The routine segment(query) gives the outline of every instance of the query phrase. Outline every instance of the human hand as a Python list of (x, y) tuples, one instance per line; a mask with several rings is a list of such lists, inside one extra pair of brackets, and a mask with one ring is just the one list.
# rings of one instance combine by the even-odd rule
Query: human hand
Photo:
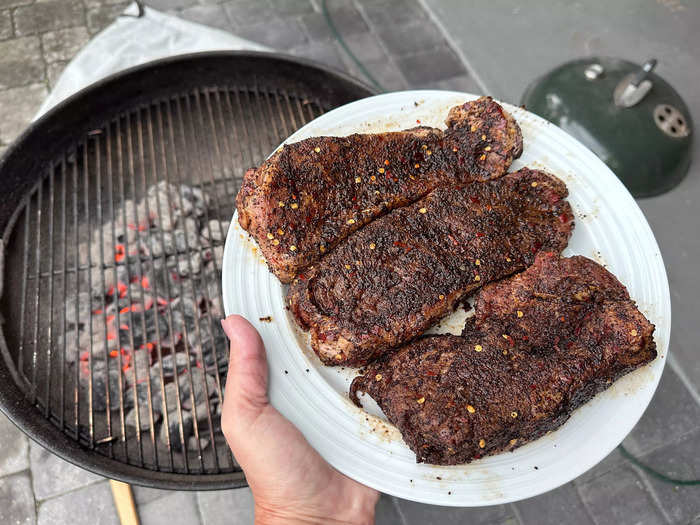
[(245, 474), (255, 500), (255, 522), (259, 525), (279, 523), (370, 524), (374, 522), (374, 509), (379, 496), (377, 492), (348, 478), (331, 467), (308, 443), (302, 434), (269, 403), (267, 393), (268, 371), (265, 351), (261, 338), (253, 326), (241, 316), (232, 315), (221, 321), (230, 342), (230, 359), (222, 417), (222, 428), (228, 443)]

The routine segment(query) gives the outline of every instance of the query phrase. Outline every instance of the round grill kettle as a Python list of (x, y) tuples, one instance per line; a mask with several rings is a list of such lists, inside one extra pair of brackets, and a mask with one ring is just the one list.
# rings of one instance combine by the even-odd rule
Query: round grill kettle
[(622, 181), (635, 197), (647, 197), (661, 194), (675, 187), (687, 174), (691, 158), (692, 123), (688, 108), (676, 90), (652, 71), (657, 63), (653, 58), (641, 66), (621, 59), (592, 57), (566, 63), (534, 81), (525, 91), (521, 103), (529, 110), (556, 124), (583, 143), (601, 158)]

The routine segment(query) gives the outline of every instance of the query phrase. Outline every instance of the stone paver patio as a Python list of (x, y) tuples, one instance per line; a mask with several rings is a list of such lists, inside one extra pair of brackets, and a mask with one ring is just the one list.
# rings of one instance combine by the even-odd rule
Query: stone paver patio
[[(458, 27), (456, 14), (466, 7), (458, 2), (433, 0), (330, 0), (330, 12), (349, 46), (386, 90), (431, 87), (492, 94), (516, 104), (519, 91), (512, 90), (506, 73), (499, 72), (470, 37), (479, 31), (479, 23), (470, 18)], [(383, 496), (377, 509), (377, 524), (589, 524), (700, 524), (700, 488), (669, 485), (651, 477), (615, 452), (579, 479), (545, 495), (514, 504), (474, 509), (455, 509), (429, 506)], [(674, 303), (674, 337), (671, 348), (674, 359), (666, 369), (656, 395), (640, 423), (625, 441), (627, 449), (671, 476), (700, 478), (700, 427), (698, 333), (696, 306), (699, 298), (685, 291), (691, 271), (700, 256), (699, 234), (687, 234), (681, 244), (661, 217), (657, 202), (686, 207), (688, 216), (698, 224), (698, 161), (683, 186), (666, 196), (641, 202), (658, 236), (668, 265)], [(117, 0), (0, 0), (0, 154), (30, 121), (68, 61), (95, 34), (122, 12), (128, 3)], [(0, 524), (118, 524), (108, 482), (57, 458), (29, 440), (7, 420), (0, 415)], [(314, 59), (362, 78), (361, 73), (332, 36), (321, 14), (320, 0), (150, 0), (149, 6), (298, 55)], [(182, 523), (207, 525), (252, 523), (252, 500), (249, 489), (208, 493), (172, 492), (133, 487), (143, 525)], [(669, 0), (647, 1), (638, 15), (642, 17), (658, 13), (700, 21), (700, 7)], [(622, 54), (597, 42), (566, 52)], [(473, 11), (482, 15), (485, 32), (498, 13), (485, 3)], [(700, 59), (694, 57), (695, 92), (698, 96)], [(688, 36), (688, 48), (700, 49), (697, 33)], [(692, 99), (691, 110), (698, 116), (697, 98)], [(524, 84), (535, 76), (534, 72), (517, 84)], [(621, 7), (612, 16), (625, 15)], [(507, 14), (518, 6), (501, 9)], [(504, 46), (514, 43), (509, 35)]]

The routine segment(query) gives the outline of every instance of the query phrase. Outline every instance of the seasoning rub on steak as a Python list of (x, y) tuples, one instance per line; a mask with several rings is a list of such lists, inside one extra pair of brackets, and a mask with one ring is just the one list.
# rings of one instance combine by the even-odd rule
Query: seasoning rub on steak
[(284, 283), (290, 282), (299, 271), (318, 260), (356, 229), (393, 209), (417, 201), (439, 185), (492, 179), (504, 175), (514, 158), (522, 153), (522, 134), (515, 120), (488, 96), (451, 108), (446, 121), (447, 130), (420, 127), (398, 132), (375, 134), (356, 134), (345, 137), (315, 137), (284, 146), (259, 167), (246, 172), (237, 200), (239, 222), (257, 241), (271, 271)]
[(311, 346), (325, 364), (362, 366), (387, 350), (400, 345), (417, 336), (458, 305), (461, 300), (485, 284), (524, 269), (531, 264), (540, 249), (559, 252), (567, 245), (574, 223), (565, 185), (555, 177), (543, 172), (525, 168), (493, 181), (473, 183), (460, 187), (440, 187), (418, 202), (396, 210), (374, 221), (349, 237), (331, 253), (295, 280), (288, 293), (288, 302), (298, 324), (311, 332)]
[(399, 428), (404, 440), (416, 454), (417, 461), (445, 465), (465, 463), (486, 455), (515, 448), (561, 426), (574, 410), (623, 375), (653, 360), (656, 356), (652, 325), (639, 311), (622, 284), (603, 267), (584, 257), (559, 258), (555, 253), (539, 254), (533, 266), (523, 273), (484, 288), (477, 299), (474, 317), (470, 318), (462, 337), (448, 335), (424, 337), (377, 361), (353, 381), (349, 396), (359, 405), (358, 392), (365, 392), (377, 402), (391, 422)]

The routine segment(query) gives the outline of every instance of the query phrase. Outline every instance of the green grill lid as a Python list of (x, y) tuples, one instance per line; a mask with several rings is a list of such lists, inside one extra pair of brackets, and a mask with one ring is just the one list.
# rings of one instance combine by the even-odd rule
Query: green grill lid
[(652, 72), (657, 62), (651, 59), (642, 66), (624, 60), (600, 57), (592, 57), (566, 63), (533, 82), (523, 94), (522, 103), (527, 109), (554, 123), (582, 142), (601, 158), (622, 181), (635, 197), (646, 197), (666, 192), (677, 185), (687, 173), (691, 159), (692, 121), (687, 107), (677, 92), (666, 81)]

